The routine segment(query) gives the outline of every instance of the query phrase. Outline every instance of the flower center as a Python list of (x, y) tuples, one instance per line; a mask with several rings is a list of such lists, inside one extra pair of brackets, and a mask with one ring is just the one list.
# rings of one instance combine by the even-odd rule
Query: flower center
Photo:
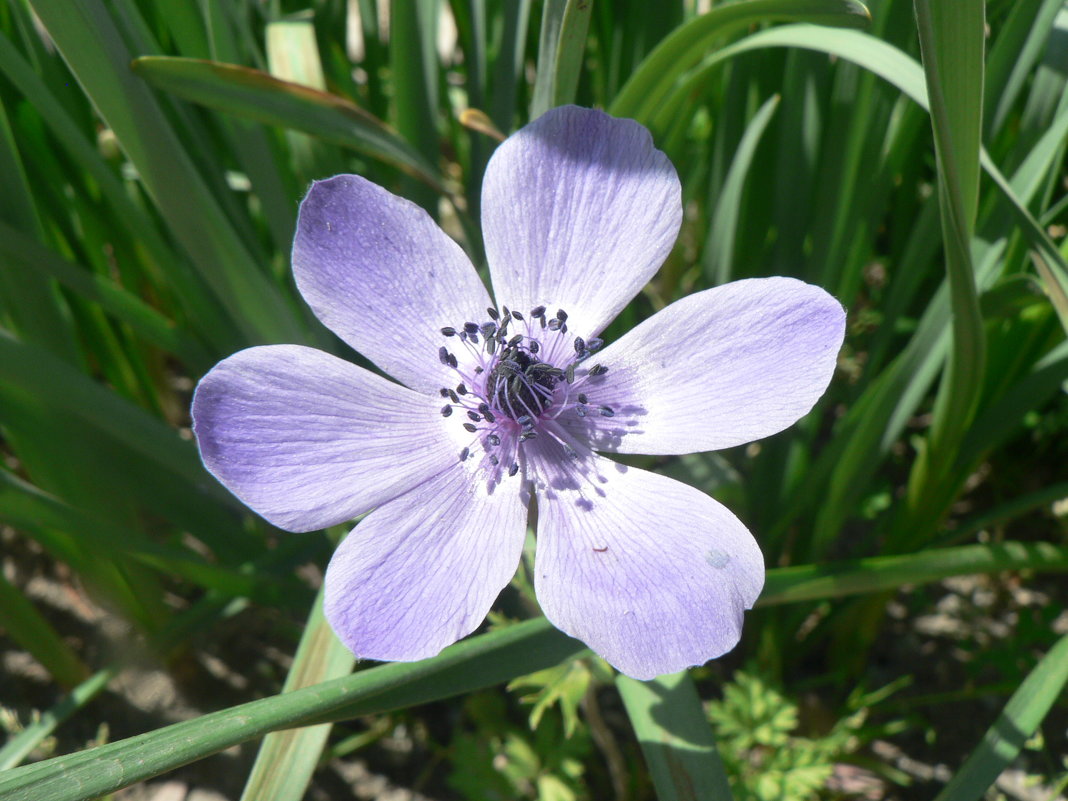
[(496, 477), (505, 471), (511, 476), (519, 472), (523, 444), (543, 434), (559, 441), (568, 457), (577, 458), (573, 434), (558, 422), (565, 414), (583, 418), (595, 413), (609, 418), (614, 412), (610, 406), (591, 406), (587, 392), (596, 386), (609, 369), (599, 363), (586, 368), (585, 363), (604, 343), (595, 337), (587, 341), (568, 333), (568, 315), (562, 308), (550, 319), (542, 305), (525, 314), (503, 307), (501, 311), (489, 307), (485, 323), (466, 322), (458, 327), (445, 326), (440, 331), (451, 343), (439, 348), (438, 359), (456, 372), (460, 382), (454, 387), (441, 387), (441, 397), (448, 400), (440, 412), (445, 417), (456, 415), (464, 430), (473, 437), (460, 452), (460, 459), (481, 458)]

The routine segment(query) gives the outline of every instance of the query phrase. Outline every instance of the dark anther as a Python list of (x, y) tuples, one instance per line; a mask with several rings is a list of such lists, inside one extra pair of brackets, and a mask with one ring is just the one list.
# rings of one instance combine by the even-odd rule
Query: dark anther
[(507, 318), (511, 316), (512, 314), (508, 308), (507, 306), (502, 306), (502, 312), (504, 317)]
[(487, 338), (485, 342), (485, 347), (486, 351), (490, 354), (494, 354), (498, 343), (496, 339), (491, 338)]
[(496, 446), (500, 445), (500, 437), (496, 434), (491, 433), (487, 437), (486, 442), (491, 446)]
[(537, 341), (531, 340), (529, 347), (531, 354), (537, 354), (540, 350), (540, 346)]
[(442, 327), (440, 330), (443, 335), (448, 337), (455, 336), (456, 332), (455, 328), (446, 326), (448, 327)]
[(464, 429), (472, 433), (477, 432), (477, 427), (472, 423), (464, 423), (463, 425)]
[(524, 316), (520, 312), (516, 311), (512, 311), (511, 316), (515, 319), (519, 321), (524, 321)]
[(553, 318), (548, 321), (548, 328), (553, 331), (559, 331), (561, 326), (561, 321), (557, 318)]
[(588, 403), (588, 396), (584, 393), (579, 393), (577, 397), (579, 403), (585, 404)]
[(445, 405), (441, 410), (441, 415), (444, 417), (449, 417), (452, 413), (452, 407), (449, 405)]
[(492, 322), (485, 322), (480, 327), (480, 331), (485, 339), (491, 338), (495, 333), (497, 329), (496, 323)]
[(573, 363), (568, 365), (565, 372), (565, 379), (568, 384), (574, 383), (575, 373), (575, 364)]
[(592, 377), (603, 375), (608, 372), (608, 367), (598, 364), (590, 369), (589, 374)]
[(452, 390), (448, 390), (448, 395), (450, 399), (454, 403), (459, 403), (459, 397), (456, 392)]
[(546, 310), (546, 306), (540, 305), (530, 311), (530, 316), (536, 319), (544, 317)]
[(537, 432), (532, 429), (524, 431), (519, 438), (519, 442), (523, 442), (527, 440), (535, 438), (537, 436)]
[(491, 454), (489, 458), (492, 465), (495, 466), (499, 465), (499, 458), (495, 455)]
[(470, 449), (468, 447), (464, 447), (460, 453), (460, 461), (465, 461), (468, 457), (470, 453)]
[(580, 355), (585, 351), (587, 347), (586, 343), (583, 338), (577, 336), (574, 341), (574, 349), (577, 354)]
[(480, 366), (476, 367), (475, 367), (474, 371), (476, 375), (480, 374), (484, 372), (484, 368)]
[(489, 411), (484, 413), (485, 420), (491, 424), (496, 422), (496, 417)]
[(446, 398), (449, 397), (449, 392), (448, 388), (440, 388), (439, 393), (442, 398)]
[(608, 406), (603, 405), (599, 407), (599, 412), (602, 416), (606, 417), (610, 417), (614, 416), (614, 410)]
[(568, 330), (568, 325), (567, 327), (566, 323), (562, 323), (560, 327), (560, 333), (565, 334), (566, 334)]
[(460, 395), (468, 395), (468, 390), (465, 384), (461, 382), (456, 388), (456, 392)]
[(604, 344), (602, 339), (598, 338), (591, 338), (586, 344), (587, 349), (592, 352), (597, 350), (601, 348)]
[(441, 346), (438, 353), (439, 357), (439, 361), (443, 364), (447, 366), (451, 363), (449, 359), (450, 355), (445, 347)]
[(563, 324), (568, 318), (567, 313), (562, 309), (558, 309), (556, 316), (559, 321)]
[(451, 354), (447, 354), (448, 362), (447, 360), (448, 365), (454, 369), (458, 369), (458, 361), (455, 355), (450, 353)]
[(522, 415), (515, 420), (519, 425), (525, 428), (531, 426), (533, 422), (531, 417), (528, 415)]
[(513, 462), (508, 472), (510, 477), (514, 477), (518, 473), (519, 469), (518, 463)]
[(498, 311), (492, 307), (487, 307), (487, 313), (490, 318), (495, 321), (499, 320), (500, 316)]
[(490, 408), (487, 402), (482, 402), (477, 406), (478, 411), (483, 414), (490, 412)]
[(517, 334), (508, 341), (508, 347), (515, 347), (521, 343), (524, 337), (520, 334)]
[(471, 411), (467, 411), (467, 415), (469, 419), (475, 422), (480, 422), (482, 418), (477, 412)]
[(465, 322), (463, 327), (465, 331), (469, 334), (475, 334), (479, 332), (479, 327), (476, 323), (472, 322)]
[(470, 342), (477, 345), (479, 341), (478, 334), (474, 333), (466, 334)]

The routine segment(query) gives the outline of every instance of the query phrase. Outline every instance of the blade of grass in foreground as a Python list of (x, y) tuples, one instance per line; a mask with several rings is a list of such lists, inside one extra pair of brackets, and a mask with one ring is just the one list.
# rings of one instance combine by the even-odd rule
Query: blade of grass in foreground
[[(299, 690), (245, 704), (87, 751), (57, 758), (0, 774), (1, 801), (86, 801), (276, 730), (332, 722), (370, 713), (416, 705), (487, 687), (554, 665), (583, 651), (585, 646), (554, 629), (543, 617), (463, 641), (445, 650), (440, 656), (417, 663), (393, 663)], [(871, 592), (958, 575), (1017, 569), (1068, 571), (1068, 548), (1042, 544), (1005, 543), (998, 545), (961, 547), (909, 555), (860, 560), (836, 566), (803, 566), (769, 571), (761, 606)]]
[(1012, 696), (998, 718), (986, 733), (981, 743), (935, 801), (975, 801), (982, 798), (1001, 772), (1014, 760), (1028, 738), (1030, 738), (1058, 698), (1068, 681), (1068, 635), (1064, 635), (1031, 672)]
[[(317, 766), (331, 728), (329, 722), (320, 725), (269, 733), (264, 739), (242, 794), (242, 801), (300, 801)], [(322, 606), (323, 594), (320, 588), (283, 689), (283, 693), (310, 686), (351, 673), (355, 661), (353, 655), (335, 636), (324, 616)]]
[(275, 78), (263, 72), (242, 66), (179, 57), (145, 56), (132, 62), (134, 71), (154, 86), (210, 108), (267, 124), (304, 132), (382, 160), (421, 180), (440, 192), (445, 192), (438, 180), (436, 168), (380, 120), (341, 97)]
[(586, 40), (593, 3), (582, 0), (549, 0), (545, 3), (540, 33), (536, 80), (533, 95), (530, 118), (536, 118), (551, 108), (573, 102), (577, 88), (582, 61), (586, 48)]
[(0, 798), (4, 801), (87, 801), (276, 730), (317, 724), (437, 700), (495, 685), (529, 672), (551, 666), (584, 650), (584, 645), (561, 634), (543, 618), (510, 626), (454, 645), (435, 658), (416, 663), (392, 663), (293, 692), (258, 700), (93, 749), (0, 773)]
[(723, 765), (715, 746), (714, 736), (689, 672), (684, 671), (643, 682), (619, 674), (616, 684), (644, 755), (659, 801), (728, 801), (732, 798)]

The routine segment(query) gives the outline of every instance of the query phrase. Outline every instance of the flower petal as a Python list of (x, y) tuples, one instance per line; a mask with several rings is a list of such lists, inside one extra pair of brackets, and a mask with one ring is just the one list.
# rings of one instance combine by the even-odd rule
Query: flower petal
[(325, 575), (324, 613), (341, 640), (360, 658), (409, 661), (430, 657), (477, 628), (515, 572), (524, 544), (527, 512), (518, 480), (506, 481), (491, 488), (476, 478), (468, 463), (458, 464), (369, 514), (339, 546)]
[(497, 301), (523, 312), (544, 303), (552, 314), (559, 307), (568, 311), (568, 327), (584, 337), (601, 331), (652, 277), (669, 253), (678, 234), (682, 216), (681, 187), (674, 168), (663, 153), (655, 148), (648, 130), (632, 120), (618, 119), (596, 110), (567, 106), (553, 109), (516, 133), (498, 147), (487, 167), (482, 194), (482, 222), (487, 256)]
[(845, 313), (838, 301), (821, 289), (794, 279), (780, 278), (742, 280), (687, 296), (654, 315), (597, 355), (596, 360), (608, 368), (608, 373), (586, 389), (591, 405), (607, 405), (615, 411), (612, 418), (591, 417), (581, 423), (597, 429), (587, 436), (596, 449), (622, 453), (677, 454), (718, 449), (746, 443), (781, 431), (809, 412), (828, 386), (844, 336)]
[(400, 495), (457, 460), (458, 447), (439, 414), (437, 399), (423, 396), (322, 351), (296, 345), (259, 346), (239, 352), (216, 365), (198, 384), (192, 407), (195, 432), (203, 460), (209, 471), (243, 502), (272, 523), (291, 531), (309, 531), (347, 521), (383, 502)]
[(536, 595), (548, 620), (566, 633), (583, 641), (620, 671), (637, 679), (647, 679), (706, 662), (731, 650), (740, 638), (744, 610), (752, 606), (763, 587), (764, 571), (761, 552), (748, 530), (728, 509), (696, 489), (660, 475), (593, 456), (569, 462), (553, 451), (559, 444), (541, 445), (532, 460), (541, 483), (538, 489), (538, 532), (535, 578)]
[(356, 175), (340, 175), (314, 184), (300, 207), (292, 258), (297, 287), (320, 320), (331, 330), (390, 375), (410, 387), (428, 391), (456, 382), (455, 375), (438, 361), (438, 349), (444, 342), (439, 328), (483, 320), (491, 299), (463, 250), (440, 229), (423, 209)]

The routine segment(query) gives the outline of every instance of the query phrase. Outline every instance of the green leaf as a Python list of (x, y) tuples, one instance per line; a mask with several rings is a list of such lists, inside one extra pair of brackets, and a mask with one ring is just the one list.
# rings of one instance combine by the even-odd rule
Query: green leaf
[(1068, 635), (1064, 635), (1031, 672), (1012, 696), (995, 722), (986, 733), (981, 743), (946, 787), (937, 797), (935, 801), (976, 801), (982, 798), (1001, 772), (1011, 764), (1027, 741), (1034, 733), (1062, 692), (1068, 679)]
[(870, 24), (870, 14), (863, 4), (854, 0), (750, 0), (717, 5), (709, 11), (678, 28), (661, 42), (638, 67), (610, 105), (611, 114), (648, 121), (661, 108), (676, 82), (690, 69), (700, 63), (716, 43), (734, 33), (759, 23), (778, 21), (803, 21), (826, 25), (864, 28)]
[(617, 676), (616, 684), (639, 742), (660, 801), (728, 801), (732, 798), (722, 761), (716, 749), (714, 737), (695, 687), (686, 671), (642, 682), (622, 675)]
[(220, 197), (215, 196), (149, 88), (129, 71), (132, 56), (114, 18), (100, 0), (34, 0), (31, 4), (88, 96), (112, 130), (168, 225), (190, 256), (204, 280), (250, 342), (300, 342), (306, 337), (279, 289), (268, 278), (225, 213)]
[(745, 182), (761, 139), (780, 101), (780, 95), (774, 95), (762, 105), (747, 127), (738, 147), (723, 185), (719, 190), (711, 229), (706, 244), (704, 263), (705, 272), (713, 285), (725, 283), (732, 277), (736, 230), (742, 205), (742, 198)]
[(913, 554), (873, 557), (855, 560), (768, 570), (764, 590), (756, 605), (763, 607), (802, 601), (835, 598), (897, 589), (903, 586), (929, 583), (953, 576), (1013, 570), (1068, 571), (1068, 548), (1044, 543), (1006, 542), (992, 545), (972, 545), (941, 549), (930, 549)]
[[(324, 723), (319, 725), (270, 733), (264, 739), (242, 794), (242, 801), (300, 801), (305, 795), (310, 780), (317, 766), (332, 725)], [(351, 652), (339, 641), (324, 617), (322, 608), (323, 594), (320, 588), (283, 689), (285, 693), (350, 674), (355, 660)]]
[(0, 627), (35, 658), (50, 673), (54, 680), (65, 687), (72, 687), (84, 680), (88, 673), (88, 669), (47, 620), (25, 596), (0, 573)]
[(547, 0), (542, 15), (536, 78), (530, 114), (532, 120), (551, 108), (574, 102), (586, 46), (586, 40), (593, 4), (592, 0)]
[(246, 67), (196, 59), (154, 56), (138, 58), (133, 63), (133, 70), (154, 86), (210, 108), (268, 124), (305, 132), (382, 160), (425, 182), (438, 191), (443, 192), (434, 167), (378, 119), (343, 98), (307, 87), (280, 80), (260, 71)]
[(434, 658), (415, 663), (394, 663), (368, 669), (349, 676), (241, 705), (93, 749), (0, 773), (0, 797), (5, 801), (88, 801), (232, 746), (261, 737), (272, 731), (335, 721), (366, 714), (438, 700), (488, 687), (557, 663), (584, 651), (584, 645), (561, 634), (542, 617), (460, 642)]

